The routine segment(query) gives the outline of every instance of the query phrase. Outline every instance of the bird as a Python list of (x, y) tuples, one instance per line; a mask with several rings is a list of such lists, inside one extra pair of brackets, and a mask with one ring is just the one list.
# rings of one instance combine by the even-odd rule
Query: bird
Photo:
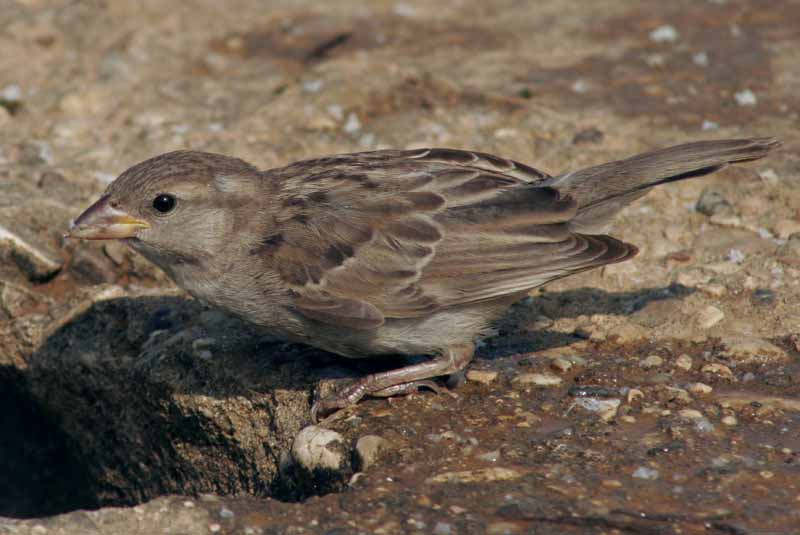
[(511, 305), (545, 283), (591, 269), (628, 260), (637, 254), (637, 248), (607, 234), (618, 212), (656, 186), (707, 175), (733, 164), (760, 159), (782, 143), (774, 137), (701, 141), (683, 144), (553, 176), (519, 162), (483, 152), (442, 148), (370, 151), (309, 159), (263, 171), (239, 158), (191, 150), (170, 151), (132, 166), (111, 182), (103, 194), (69, 225), (68, 237), (90, 240), (120, 240), (151, 261), (196, 299), (252, 323), (285, 340), (306, 344), (349, 358), (414, 355), (427, 356), (427, 360), (364, 376), (313, 403), (311, 419), (355, 405), (365, 396), (393, 396), (426, 387), (441, 392), (437, 378), (462, 372), (473, 357), (475, 345)]

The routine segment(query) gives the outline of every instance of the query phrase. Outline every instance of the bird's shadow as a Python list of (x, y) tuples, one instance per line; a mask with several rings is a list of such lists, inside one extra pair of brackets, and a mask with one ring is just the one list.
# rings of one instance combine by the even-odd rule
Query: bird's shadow
[[(28, 368), (0, 367), (0, 399), (13, 421), (0, 428), (0, 479), (7, 483), (0, 492), (0, 516), (31, 517), (105, 505), (135, 503), (169, 492), (195, 493), (212, 491), (227, 493), (213, 484), (192, 486), (196, 466), (170, 466), (168, 460), (176, 458), (173, 441), (208, 442), (207, 430), (186, 415), (173, 413), (165, 400), (175, 396), (201, 396), (221, 400), (272, 396), (270, 403), (279, 404), (274, 391), (294, 392), (296, 418), (307, 419), (312, 389), (333, 365), (354, 376), (398, 365), (384, 359), (351, 361), (312, 348), (271, 339), (254, 327), (185, 298), (169, 296), (110, 299), (93, 304), (51, 333), (27, 360)], [(477, 358), (492, 359), (574, 343), (575, 335), (548, 331), (519, 331), (517, 324), (543, 316), (553, 319), (596, 314), (633, 314), (652, 301), (685, 297), (692, 290), (679, 286), (613, 293), (590, 288), (548, 293), (514, 306), (500, 326), (499, 334), (485, 341)], [(254, 495), (270, 495), (270, 481), (247, 488)], [(130, 488), (110, 483), (109, 471), (119, 480), (131, 483)]]

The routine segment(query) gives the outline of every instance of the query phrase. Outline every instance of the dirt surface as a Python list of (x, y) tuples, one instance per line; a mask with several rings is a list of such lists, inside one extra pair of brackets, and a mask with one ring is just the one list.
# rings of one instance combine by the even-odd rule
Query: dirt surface
[[(800, 59), (800, 2), (796, 0), (561, 1), (339, 2), (84, 2), (21, 0), (0, 8), (0, 306), (0, 533), (325, 533), (481, 533), (800, 534)], [(642, 249), (634, 260), (555, 282), (514, 307), (481, 349), (455, 396), (426, 393), (388, 400), (368, 400), (317, 430), (305, 430), (315, 389), (322, 378), (360, 375), (397, 362), (350, 362), (309, 348), (290, 346), (190, 300), (149, 263), (119, 245), (63, 242), (65, 225), (121, 171), (146, 157), (184, 147), (236, 155), (264, 168), (326, 153), (444, 145), (496, 153), (556, 173), (694, 139), (780, 136), (785, 146), (766, 160), (659, 189), (625, 211), (612, 232)]]

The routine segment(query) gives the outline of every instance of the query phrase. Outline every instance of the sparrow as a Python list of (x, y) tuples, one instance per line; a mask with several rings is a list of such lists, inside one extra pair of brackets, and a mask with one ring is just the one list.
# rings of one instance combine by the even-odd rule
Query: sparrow
[(427, 355), (429, 360), (362, 377), (350, 385), (313, 403), (312, 418), (356, 404), (362, 397), (404, 394), (424, 386), (440, 391), (435, 377), (459, 373), (472, 360), (476, 338), (486, 334), (509, 306), (550, 281), (634, 257), (638, 248), (606, 234), (617, 213), (655, 186), (710, 174), (731, 164), (760, 159), (781, 144), (774, 137), (692, 142), (554, 176), (518, 162), (481, 152), (439, 148), (374, 151), (321, 157), (263, 171), (238, 158), (204, 152), (182, 150), (159, 155), (129, 168), (110, 184), (102, 196), (70, 224), (68, 236), (90, 240), (121, 240), (161, 268), (180, 286), (201, 301), (246, 320), (285, 340), (307, 344), (353, 359), (383, 355)]

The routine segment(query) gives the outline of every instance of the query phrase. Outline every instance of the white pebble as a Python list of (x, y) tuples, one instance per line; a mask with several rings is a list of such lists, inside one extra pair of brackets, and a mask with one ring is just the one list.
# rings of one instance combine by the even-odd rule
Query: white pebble
[(746, 89), (739, 92), (735, 93), (734, 97), (738, 105), (743, 106), (753, 106), (757, 104), (757, 97), (750, 89)]
[(719, 129), (719, 125), (717, 122), (709, 120), (704, 120), (701, 126), (702, 130), (707, 131), (713, 130), (717, 130)]
[(650, 32), (649, 36), (652, 41), (657, 42), (673, 42), (677, 40), (679, 36), (678, 31), (672, 26), (668, 25), (664, 25), (657, 28)]
[(358, 132), (361, 128), (361, 124), (359, 119), (357, 115), (352, 111), (349, 115), (347, 120), (343, 128), (345, 132), (349, 133), (353, 133)]
[(693, 64), (704, 67), (709, 64), (709, 60), (707, 52), (702, 51), (697, 53), (693, 54), (692, 58)]
[(651, 480), (655, 480), (659, 478), (659, 471), (648, 467), (639, 467), (633, 472), (632, 476), (639, 479)]

